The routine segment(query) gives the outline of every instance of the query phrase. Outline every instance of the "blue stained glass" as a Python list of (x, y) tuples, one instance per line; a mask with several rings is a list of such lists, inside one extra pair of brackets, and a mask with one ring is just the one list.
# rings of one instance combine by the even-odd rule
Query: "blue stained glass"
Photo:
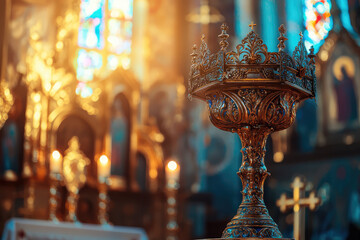
[(103, 34), (104, 26), (104, 0), (82, 0), (80, 10), (80, 23), (78, 41), (79, 46), (89, 48), (95, 48), (102, 49), (104, 44)]
[(314, 5), (316, 9), (320, 14), (324, 14), (325, 12), (325, 8), (323, 3), (321, 2), (319, 2)]
[(305, 0), (304, 11), (304, 17), (306, 30), (304, 35), (305, 37), (305, 46), (309, 49), (312, 45), (317, 53), (320, 47), (324, 42), (325, 39), (328, 35), (333, 26), (333, 22), (332, 17), (330, 12), (331, 10), (331, 0)]
[[(133, 0), (81, 0), (80, 13), (80, 23), (78, 35), (78, 45), (82, 48), (86, 49), (79, 49), (77, 60), (77, 78), (79, 82), (77, 90), (81, 96), (91, 94), (90, 88), (86, 83), (92, 80), (96, 71), (105, 64), (108, 69), (113, 70), (120, 66), (125, 69), (128, 69), (130, 65), (130, 57), (132, 40), (132, 30), (133, 4)], [(105, 52), (105, 60), (102, 59), (102, 55), (98, 52), (89, 49), (109, 50), (111, 52)], [(108, 7), (109, 16), (105, 16), (105, 11)], [(105, 26), (107, 29), (107, 34), (105, 37)]]

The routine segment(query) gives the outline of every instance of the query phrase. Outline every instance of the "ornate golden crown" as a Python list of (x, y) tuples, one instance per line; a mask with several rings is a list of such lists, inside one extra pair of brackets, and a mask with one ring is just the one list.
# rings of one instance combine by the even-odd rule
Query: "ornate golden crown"
[(267, 47), (262, 40), (254, 30), (250, 31), (240, 44), (236, 46), (236, 51), (227, 52), (226, 50), (229, 44), (227, 40), (229, 36), (226, 31), (228, 28), (224, 23), (221, 27), (222, 33), (218, 36), (220, 39), (220, 51), (214, 54), (211, 53), (205, 41), (205, 36), (203, 35), (199, 49), (194, 45), (191, 55), (192, 59), (191, 63), (189, 85), (189, 96), (197, 97), (202, 99), (206, 99), (206, 93), (211, 89), (215, 89), (221, 87), (225, 82), (227, 86), (233, 84), (237, 86), (242, 85), (255, 85), (260, 84), (282, 86), (298, 93), (301, 99), (315, 97), (316, 91), (316, 83), (314, 53), (314, 49), (310, 48), (310, 54), (308, 54), (303, 41), (303, 36), (300, 32), (300, 40), (291, 57), (289, 54), (284, 51), (286, 38), (284, 35), (286, 30), (283, 24), (279, 28), (279, 37), (278, 52), (268, 52)]

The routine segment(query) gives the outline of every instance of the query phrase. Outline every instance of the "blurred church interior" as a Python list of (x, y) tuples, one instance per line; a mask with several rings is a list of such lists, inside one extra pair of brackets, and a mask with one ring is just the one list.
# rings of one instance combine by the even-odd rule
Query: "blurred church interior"
[(249, 32), (249, 25), (252, 21), (257, 24), (254, 28), (271, 51), (277, 51), (278, 26), (283, 23), (287, 29), (286, 51), (292, 51), (300, 40), (299, 31), (303, 32), (306, 47), (314, 46), (316, 55), (317, 97), (299, 104), (295, 123), (291, 128), (271, 135), (267, 143), (266, 164), (271, 175), (265, 182), (265, 201), (270, 213), (285, 237), (293, 237), (294, 214), (292, 210), (282, 213), (276, 203), (283, 193), (292, 196), (291, 182), (298, 176), (305, 182), (303, 194), (307, 195), (313, 190), (322, 202), (314, 211), (304, 208), (302, 212), (302, 231), (306, 240), (360, 240), (360, 0), (91, 0), (1, 0), (0, 5), (0, 99), (1, 105), (0, 128), (0, 233), (5, 231), (9, 219), (45, 220), (51, 222), (70, 222), (95, 225), (135, 227), (143, 229), (149, 240), (211, 238), (219, 237), (227, 222), (234, 216), (241, 201), (241, 183), (236, 173), (241, 163), (241, 144), (237, 135), (217, 129), (209, 121), (206, 105), (197, 100), (189, 100), (187, 89), (192, 47), (205, 34), (210, 50), (217, 51), (221, 24), (225, 22), (229, 25), (230, 46), (233, 50)]

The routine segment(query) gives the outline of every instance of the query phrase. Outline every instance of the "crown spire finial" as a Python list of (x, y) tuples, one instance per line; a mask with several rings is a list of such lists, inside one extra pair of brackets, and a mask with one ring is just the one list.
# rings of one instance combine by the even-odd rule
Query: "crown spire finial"
[(201, 39), (201, 41), (205, 41), (205, 34), (202, 34)]
[(285, 49), (285, 41), (288, 40), (284, 35), (286, 33), (286, 29), (284, 25), (285, 24), (281, 24), (281, 26), (279, 28), (280, 35), (278, 39), (279, 40), (279, 44), (277, 46), (279, 50), (279, 52)]
[(303, 39), (303, 34), (301, 30), (299, 34), (300, 36), (300, 41), (304, 40)]
[(228, 27), (224, 22), (221, 26), (221, 30), (222, 30), (221, 34), (217, 36), (221, 39), (221, 40), (219, 44), (220, 44), (221, 48), (222, 51), (226, 51), (226, 49), (229, 44), (227, 41), (227, 40), (229, 36), (226, 31), (227, 31)]
[(197, 47), (195, 43), (192, 48), (193, 52), (189, 55), (192, 57), (192, 63), (193, 65), (196, 61), (197, 53)]
[(249, 27), (253, 30), (254, 30), (254, 26), (258, 25), (256, 24), (255, 24), (252, 20), (250, 25), (249, 23)]
[(310, 49), (309, 48), (310, 52), (308, 56), (310, 59), (309, 63), (311, 64), (315, 64), (315, 59), (314, 61), (315, 56), (314, 52), (314, 48), (312, 45)]

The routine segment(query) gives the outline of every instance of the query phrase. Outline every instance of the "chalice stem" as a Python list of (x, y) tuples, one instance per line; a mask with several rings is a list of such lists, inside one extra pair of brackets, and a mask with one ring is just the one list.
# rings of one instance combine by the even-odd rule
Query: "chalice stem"
[(243, 198), (242, 203), (250, 204), (251, 203), (256, 203), (260, 202), (263, 203), (263, 185), (266, 178), (269, 174), (264, 163), (265, 149), (265, 145), (267, 138), (271, 131), (270, 129), (266, 128), (256, 128), (244, 127), (238, 130), (238, 134), (241, 140), (242, 146), (242, 164), (239, 170), (238, 174), (242, 181), (243, 191), (242, 190)]
[(256, 128), (247, 126), (241, 128), (237, 131), (242, 143), (242, 164), (239, 170), (238, 174), (242, 182), (242, 193), (243, 197), (242, 202), (238, 209), (237, 213), (225, 229), (222, 236), (224, 238), (232, 238), (257, 236), (261, 237), (282, 238), (281, 234), (276, 224), (270, 216), (263, 201), (263, 185), (266, 178), (269, 174), (264, 163), (265, 149), (265, 145), (268, 135), (273, 131), (269, 128), (260, 126)]

